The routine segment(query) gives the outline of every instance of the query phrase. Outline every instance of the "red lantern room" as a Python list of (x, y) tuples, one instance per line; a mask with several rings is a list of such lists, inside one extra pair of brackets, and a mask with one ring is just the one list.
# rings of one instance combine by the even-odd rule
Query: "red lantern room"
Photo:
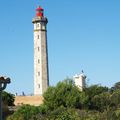
[(36, 10), (36, 16), (39, 17), (43, 17), (43, 13), (44, 9), (39, 6)]

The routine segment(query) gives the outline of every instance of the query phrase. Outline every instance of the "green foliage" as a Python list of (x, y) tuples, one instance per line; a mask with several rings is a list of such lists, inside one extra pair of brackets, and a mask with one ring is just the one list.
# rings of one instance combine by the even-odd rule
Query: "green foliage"
[(40, 110), (39, 111), (39, 107), (32, 106), (28, 105), (24, 105), (18, 109), (12, 116), (8, 117), (8, 119), (6, 120), (30, 120), (31, 119), (33, 115), (35, 115), (39, 114)]
[(88, 97), (87, 107), (90, 109), (94, 109), (94, 104), (92, 100), (94, 97), (95, 96), (105, 92), (108, 92), (108, 88), (106, 87), (101, 86), (97, 85), (93, 85), (85, 89), (85, 92)]
[(119, 82), (115, 84), (114, 89), (111, 93), (111, 90), (106, 87), (101, 86), (97, 85), (93, 85), (83, 90), (85, 91), (80, 91), (73, 83), (71, 79), (67, 79), (62, 82), (60, 82), (54, 87), (49, 87), (47, 91), (44, 94), (44, 104), (38, 107), (28, 105), (24, 105), (20, 108), (11, 116), (9, 116), (7, 120), (119, 120), (120, 118), (120, 89)]
[(93, 109), (103, 112), (103, 111), (108, 109), (108, 105), (109, 106), (111, 101), (110, 97), (110, 93), (109, 92), (105, 92), (98, 95), (95, 95), (91, 100), (91, 101), (93, 104)]
[(120, 107), (119, 109), (115, 110), (113, 114), (114, 120), (120, 120)]
[(73, 83), (72, 80), (69, 79), (62, 82), (59, 82), (56, 87), (49, 87), (47, 91), (45, 92), (44, 97), (44, 103), (47, 107), (48, 106), (49, 109), (52, 110), (56, 109), (60, 107), (77, 108), (82, 108), (82, 105), (83, 107), (87, 99), (87, 96), (86, 98), (85, 93), (80, 91)]
[(106, 87), (105, 87), (98, 85), (93, 85), (85, 89), (86, 94), (89, 95), (89, 98), (92, 98), (96, 95), (98, 95), (104, 92), (108, 92), (108, 88)]
[(120, 90), (120, 82), (119, 82), (115, 83), (115, 84), (111, 89), (112, 92), (116, 90)]
[(31, 119), (29, 120), (106, 120), (103, 118), (106, 118), (106, 116), (103, 116), (102, 113), (100, 113), (96, 111), (90, 111), (82, 110), (73, 108), (69, 108), (62, 107), (58, 108), (52, 111), (47, 112), (47, 114), (45, 115), (39, 114), (35, 116)]
[(46, 114), (47, 113), (49, 109), (47, 108), (49, 107), (44, 104), (43, 103), (40, 107), (39, 105), (39, 112), (42, 114)]
[(10, 93), (8, 93), (4, 91), (2, 93), (2, 106), (3, 114), (3, 118), (6, 118), (10, 113), (11, 115), (12, 111), (9, 111), (8, 106), (14, 106), (14, 95)]
[(74, 109), (61, 107), (55, 110), (50, 113), (49, 114), (49, 115), (48, 119), (53, 120), (79, 120), (79, 116), (78, 112)]
[(2, 97), (3, 103), (9, 106), (14, 106), (14, 102), (15, 96), (13, 94), (5, 92), (4, 90), (2, 93)]
[(113, 92), (111, 96), (111, 102), (110, 106), (116, 108), (120, 106), (120, 90), (117, 90)]

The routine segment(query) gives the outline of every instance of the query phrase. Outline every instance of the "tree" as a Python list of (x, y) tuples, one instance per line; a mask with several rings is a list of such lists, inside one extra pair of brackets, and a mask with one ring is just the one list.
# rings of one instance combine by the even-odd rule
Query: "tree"
[(72, 80), (71, 79), (67, 79), (63, 81), (58, 83), (55, 87), (49, 87), (47, 90), (44, 94), (44, 102), (41, 106), (37, 107), (28, 105), (24, 105), (17, 110), (14, 114), (7, 118), (9, 119), (6, 120), (108, 120), (119, 120), (120, 116), (120, 89), (117, 89), (112, 92), (110, 92), (108, 88), (103, 86), (95, 85), (88, 87), (82, 91), (81, 91), (74, 85)]
[(33, 118), (29, 120), (81, 120), (79, 116), (79, 114), (77, 110), (76, 109), (61, 107), (58, 108), (52, 111), (47, 112), (47, 114), (45, 115), (39, 113), (39, 114), (32, 117)]
[(86, 88), (85, 90), (85, 94), (88, 96), (88, 100), (87, 105), (89, 109), (94, 109), (94, 103), (92, 102), (92, 98), (94, 98), (94, 96), (98, 95), (105, 92), (108, 92), (108, 88), (106, 87), (105, 87), (98, 85), (93, 85), (91, 86)]
[(15, 96), (13, 94), (3, 91), (2, 94), (2, 99), (4, 104), (10, 106), (14, 106), (14, 102)]
[(86, 88), (85, 91), (87, 95), (88, 93), (89, 97), (90, 98), (91, 98), (95, 96), (96, 95), (98, 95), (104, 92), (108, 92), (108, 87), (104, 87), (99, 85), (93, 85), (91, 86)]
[(112, 92), (116, 90), (120, 90), (120, 82), (118, 82), (116, 83), (115, 84), (112, 88), (111, 86), (111, 90)]
[(48, 89), (43, 96), (44, 96), (44, 103), (47, 107), (48, 105), (48, 109), (52, 110), (56, 109), (60, 107), (77, 108), (82, 108), (84, 105), (87, 99), (87, 96), (86, 98), (85, 93), (80, 91), (73, 83), (71, 79), (67, 79), (62, 82), (59, 82), (56, 87), (49, 87)]
[(24, 105), (22, 106), (11, 116), (9, 116), (7, 120), (30, 120), (31, 119), (33, 115), (35, 115), (39, 114), (40, 110), (39, 111), (39, 107), (32, 106), (28, 105)]
[(111, 101), (110, 96), (111, 96), (109, 92), (105, 92), (98, 95), (95, 95), (91, 100), (91, 101), (93, 105), (93, 109), (103, 112), (108, 109)]
[(9, 111), (8, 106), (14, 106), (14, 95), (10, 93), (3, 91), (2, 94), (2, 103), (3, 115), (4, 119), (5, 118), (10, 114), (13, 112), (11, 111)]
[(111, 96), (111, 101), (110, 106), (116, 109), (118, 107), (120, 107), (120, 90), (117, 90), (113, 92)]
[(67, 108), (61, 107), (62, 108), (57, 108), (57, 109), (51, 112), (47, 118), (51, 120), (80, 120), (79, 114), (78, 113), (76, 109), (71, 108)]

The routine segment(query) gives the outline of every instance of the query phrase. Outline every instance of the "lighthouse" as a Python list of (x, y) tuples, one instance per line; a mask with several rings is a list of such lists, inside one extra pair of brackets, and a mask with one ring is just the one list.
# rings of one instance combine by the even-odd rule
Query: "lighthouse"
[(32, 22), (34, 25), (34, 95), (43, 95), (44, 91), (45, 92), (49, 85), (49, 81), (48, 64), (48, 58), (47, 41), (47, 25), (48, 21), (46, 17), (44, 15), (44, 9), (39, 6), (36, 10), (36, 15), (33, 19)]

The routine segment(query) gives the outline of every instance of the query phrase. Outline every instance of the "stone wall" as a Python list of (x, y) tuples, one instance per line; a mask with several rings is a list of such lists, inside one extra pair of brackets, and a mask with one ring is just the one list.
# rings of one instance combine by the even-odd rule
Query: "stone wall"
[(17, 96), (16, 95), (14, 104), (17, 106), (24, 105), (22, 104), (27, 104), (31, 105), (38, 106), (41, 104), (43, 104), (43, 97), (41, 96)]

